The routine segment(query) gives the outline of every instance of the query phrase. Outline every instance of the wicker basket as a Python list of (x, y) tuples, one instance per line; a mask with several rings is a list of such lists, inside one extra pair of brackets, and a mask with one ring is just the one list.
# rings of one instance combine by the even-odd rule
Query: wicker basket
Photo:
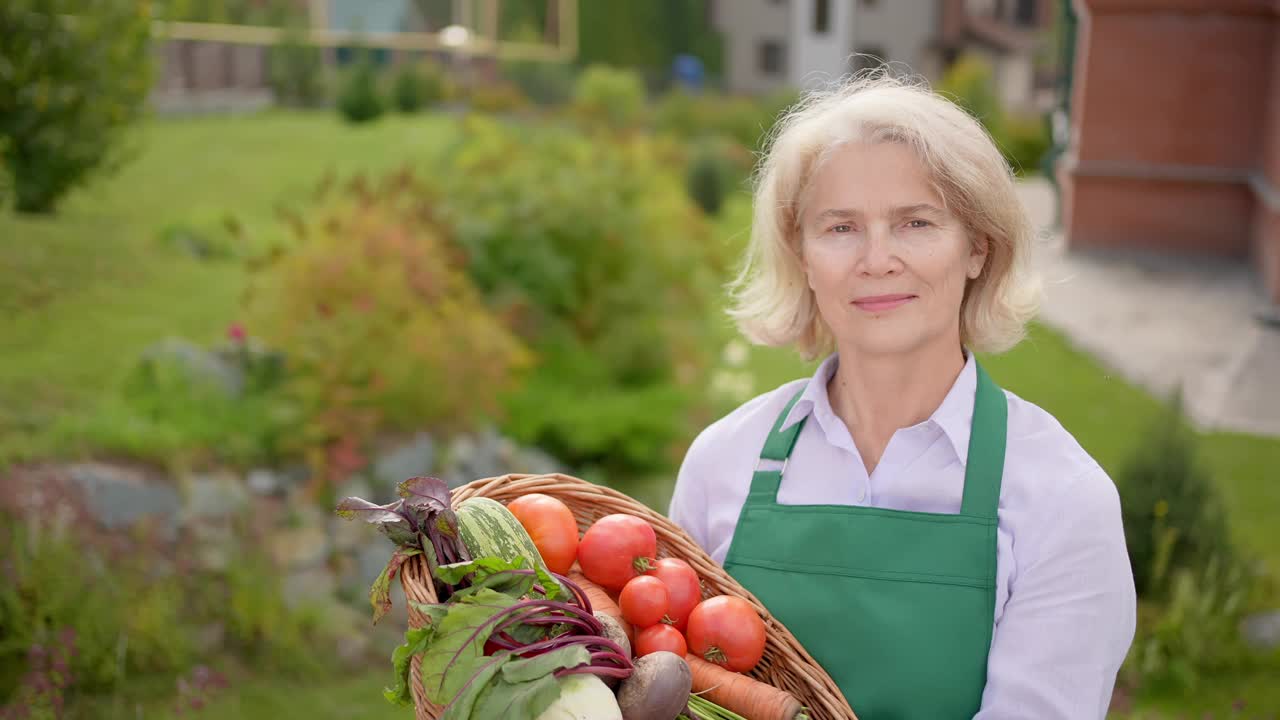
[[(618, 491), (564, 475), (522, 475), (512, 474), (472, 482), (453, 491), (452, 498), (455, 505), (470, 497), (483, 496), (505, 503), (528, 493), (541, 493), (561, 499), (573, 512), (583, 532), (596, 520), (611, 513), (627, 513), (645, 519), (656, 531), (659, 557), (678, 557), (689, 562), (698, 574), (708, 595), (734, 595), (745, 599), (757, 609), (766, 623), (767, 637), (763, 659), (750, 674), (757, 679), (790, 692), (806, 707), (814, 720), (856, 720), (854, 713), (831, 678), (812, 658), (785, 627), (770, 615), (760, 602), (736, 582), (683, 531), (666, 518)], [(408, 600), (426, 604), (437, 602), (425, 561), (418, 555), (406, 562), (400, 579)], [(412, 690), (415, 701), (417, 720), (438, 720), (442, 710), (426, 699), (419, 672), (419, 656), (412, 660)], [(411, 628), (424, 624), (425, 616), (410, 606), (409, 621)]]

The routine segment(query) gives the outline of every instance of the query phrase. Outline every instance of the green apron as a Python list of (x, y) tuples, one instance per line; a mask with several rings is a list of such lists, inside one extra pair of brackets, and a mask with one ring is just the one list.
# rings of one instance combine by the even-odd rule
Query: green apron
[(758, 464), (723, 567), (759, 599), (833, 678), (861, 720), (941, 720), (972, 717), (980, 708), (992, 635), (996, 582), (997, 516), (1006, 438), (1007, 403), (1004, 395), (980, 366), (961, 509), (957, 515), (838, 505), (780, 505), (776, 500), (781, 477), (804, 422), (780, 429), (798, 394), (781, 413), (762, 449), (760, 459), (783, 462), (781, 470), (761, 470)]

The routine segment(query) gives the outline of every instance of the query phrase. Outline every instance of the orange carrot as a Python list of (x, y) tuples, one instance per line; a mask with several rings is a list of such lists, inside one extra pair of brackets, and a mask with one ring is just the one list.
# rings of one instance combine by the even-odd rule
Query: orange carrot
[(692, 672), (692, 691), (712, 702), (749, 720), (793, 720), (802, 714), (803, 708), (797, 699), (789, 693), (745, 675), (731, 671), (689, 654), (686, 659)]
[(632, 627), (624, 618), (618, 605), (606, 592), (603, 588), (585, 577), (576, 564), (571, 569), (567, 576), (572, 581), (581, 587), (588, 598), (594, 611), (602, 612), (613, 617), (621, 626), (633, 648), (635, 640)]

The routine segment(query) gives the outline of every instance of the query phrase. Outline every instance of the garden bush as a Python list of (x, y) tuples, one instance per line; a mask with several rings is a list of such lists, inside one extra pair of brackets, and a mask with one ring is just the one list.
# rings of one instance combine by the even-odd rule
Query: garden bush
[(300, 107), (315, 107), (323, 104), (326, 99), (325, 74), (323, 56), (320, 48), (306, 43), (302, 28), (293, 23), (286, 28), (280, 43), (269, 49), (269, 64), (271, 85), (276, 101), (284, 105)]
[(576, 72), (572, 65), (564, 63), (537, 61), (506, 61), (501, 64), (501, 76), (516, 86), (530, 100), (540, 106), (555, 106), (567, 103), (573, 94)]
[(619, 129), (636, 127), (642, 120), (645, 108), (646, 94), (643, 80), (637, 72), (600, 65), (592, 65), (580, 74), (574, 87), (573, 110), (580, 119), (595, 126)]
[(682, 184), (683, 150), (674, 144), (647, 138), (587, 139), (572, 131), (512, 129), (475, 117), (465, 127), (466, 138), (447, 156), (437, 177), (448, 178), (441, 209), (469, 260), (467, 270), (493, 307), (540, 354), (538, 366), (526, 387), (509, 401), (511, 430), (518, 439), (548, 447), (572, 464), (611, 463), (616, 467), (664, 466), (669, 460), (653, 450), (687, 435), (681, 424), (691, 401), (688, 390), (708, 361), (706, 322), (713, 313), (718, 280), (726, 267), (725, 247), (712, 239), (707, 221), (687, 197)]
[(386, 111), (385, 103), (379, 91), (377, 69), (369, 59), (361, 59), (348, 72), (337, 100), (339, 113), (350, 123), (356, 124), (374, 121)]
[(226, 629), (225, 650), (265, 671), (299, 677), (308, 677), (328, 667), (315, 659), (339, 632), (316, 623), (322, 614), (313, 603), (289, 611), (269, 559), (245, 542), (230, 551), (237, 560), (224, 571), (200, 570), (183, 544), (166, 549), (154, 535), (140, 528), (129, 534), (97, 535), (72, 512), (50, 512), (57, 504), (47, 501), (34, 517), (0, 512), (0, 632), (0, 717), (7, 703), (56, 706), (78, 698), (112, 696), (141, 680), (161, 688), (210, 658), (201, 654), (202, 634), (215, 625)]
[(528, 106), (528, 99), (524, 96), (519, 87), (512, 83), (504, 81), (488, 83), (473, 88), (470, 93), (470, 105), (472, 109), (483, 113), (500, 114), (518, 111)]
[(997, 142), (1003, 144), (1005, 115), (995, 84), (994, 71), (989, 63), (978, 55), (964, 54), (948, 69), (935, 89), (942, 95), (955, 102), (979, 120)]
[(318, 477), (340, 476), (362, 468), (365, 446), (380, 433), (400, 429), (434, 429), (445, 435), (468, 428), (478, 417), (497, 414), (501, 393), (513, 387), (528, 360), (525, 348), (486, 306), (463, 269), (465, 260), (438, 221), (433, 195), (408, 173), (398, 173), (374, 185), (358, 178), (330, 189), (306, 215), (293, 217), (293, 242), (253, 263), (253, 278), (245, 309), (247, 330), (286, 357), (285, 393), (304, 424), (291, 441), (293, 449), (306, 454)]
[(1225, 510), (1212, 479), (1197, 455), (1195, 434), (1187, 425), (1181, 411), (1182, 405), (1179, 394), (1152, 421), (1130, 457), (1121, 468), (1116, 479), (1121, 499), (1126, 539), (1138, 592), (1142, 595), (1160, 595), (1167, 589), (1157, 580), (1173, 577), (1179, 569), (1187, 569), (1198, 575), (1212, 559), (1222, 567), (1231, 567), (1237, 559), (1229, 535)]
[(444, 98), (444, 82), (442, 72), (436, 64), (424, 61), (405, 63), (397, 70), (392, 93), (393, 100), (397, 110), (404, 113), (412, 113), (437, 104)]
[(151, 81), (150, 19), (146, 4), (127, 0), (99, 0), (87, 4), (81, 0), (6, 0), (0, 4), (0, 25), (5, 39), (0, 51), (0, 158), (19, 212), (50, 213), (70, 190), (97, 175), (115, 169), (127, 156), (127, 129), (143, 115)]

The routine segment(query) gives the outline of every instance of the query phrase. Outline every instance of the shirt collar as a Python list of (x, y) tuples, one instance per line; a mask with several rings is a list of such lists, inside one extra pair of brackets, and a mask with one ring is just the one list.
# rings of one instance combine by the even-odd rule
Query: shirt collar
[[(947, 437), (962, 465), (966, 464), (977, 385), (977, 372), (975, 355), (966, 349), (966, 362), (955, 382), (939, 406), (926, 422), (938, 426)], [(838, 367), (838, 354), (833, 353), (820, 364), (804, 388), (800, 397), (787, 415), (780, 429), (784, 430), (811, 415), (825, 428), (826, 423), (840, 422), (831, 407), (827, 386)]]

